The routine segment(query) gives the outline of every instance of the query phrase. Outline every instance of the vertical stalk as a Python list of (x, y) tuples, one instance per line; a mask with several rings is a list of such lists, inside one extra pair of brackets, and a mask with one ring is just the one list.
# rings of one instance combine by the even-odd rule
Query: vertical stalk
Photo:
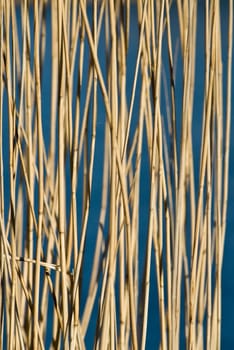
[[(65, 336), (66, 332), (68, 313), (68, 304), (67, 285), (66, 281), (67, 277), (66, 264), (65, 231), (65, 217), (66, 213), (65, 200), (65, 164), (64, 160), (65, 156), (65, 106), (66, 102), (65, 81), (65, 68), (64, 45), (64, 36), (65, 34), (62, 28), (62, 18), (64, 15), (62, 11), (63, 6), (61, 1), (58, 1), (58, 16), (59, 50), (59, 103), (58, 130), (58, 140), (59, 144), (58, 157), (58, 195), (59, 217), (59, 251), (60, 255), (61, 275), (62, 303), (62, 309), (63, 331)], [(66, 338), (65, 341), (66, 344)]]
[(34, 312), (33, 317), (34, 321), (33, 334), (33, 348), (38, 350), (38, 328), (39, 306), (40, 277), (40, 261), (42, 238), (42, 233), (43, 211), (44, 202), (43, 198), (44, 188), (44, 182), (43, 175), (44, 177), (43, 160), (43, 145), (42, 124), (41, 101), (41, 89), (40, 66), (39, 37), (39, 23), (38, 4), (38, 0), (34, 1), (34, 23), (35, 27), (34, 36), (34, 53), (35, 75), (36, 108), (37, 133), (38, 145), (38, 223), (37, 232), (36, 255), (35, 277), (34, 284)]

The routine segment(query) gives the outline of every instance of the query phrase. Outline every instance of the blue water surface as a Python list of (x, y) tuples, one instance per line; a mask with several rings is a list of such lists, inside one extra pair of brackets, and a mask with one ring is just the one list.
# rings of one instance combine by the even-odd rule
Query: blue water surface
[[(221, 344), (222, 349), (234, 349), (234, 333), (231, 328), (234, 323), (234, 280), (233, 276), (234, 266), (234, 239), (233, 235), (234, 219), (234, 124), (232, 121), (231, 134), (229, 188), (229, 197), (227, 219), (227, 229), (223, 264), (222, 287), (222, 335)], [(105, 113), (100, 88), (97, 93), (99, 98), (98, 109), (97, 136), (96, 143), (98, 148), (95, 154), (94, 168), (95, 178), (92, 189), (92, 197), (87, 234), (86, 249), (84, 261), (85, 271), (84, 276), (90, 276), (92, 269), (92, 260), (94, 252), (99, 216), (101, 199), (102, 171), (103, 158)], [(204, 85), (204, 4), (200, 0), (198, 8), (196, 63), (196, 72), (193, 121), (194, 163), (196, 184), (198, 182), (202, 120)], [(142, 165), (140, 203), (140, 241), (139, 272), (141, 277), (143, 272), (143, 262), (146, 246), (148, 218), (149, 186), (144, 180), (149, 178), (149, 170), (146, 137), (144, 136), (144, 147), (145, 153), (142, 157)], [(50, 132), (51, 52), (51, 38), (48, 34), (46, 40), (45, 63), (43, 67), (42, 96), (43, 129), (46, 151), (48, 152)], [(146, 349), (158, 348), (160, 335), (160, 327), (158, 319), (158, 300), (155, 276), (154, 258), (152, 257), (151, 285), (149, 307), (149, 317)], [(127, 61), (127, 100), (129, 106), (131, 95), (139, 37), (138, 31), (137, 8), (132, 4), (131, 13), (130, 40)], [(175, 75), (176, 83), (176, 99), (181, 102), (177, 103), (177, 127), (179, 136), (181, 131), (181, 115), (182, 97), (181, 92), (183, 88), (182, 63), (179, 47), (178, 52), (177, 70)], [(224, 82), (226, 82), (227, 66), (227, 34), (228, 12), (227, 2), (223, 1), (221, 7), (221, 12), (223, 55), (223, 68)], [(10, 206), (9, 201), (8, 142), (8, 121), (4, 116), (3, 126), (4, 130), (3, 139), (5, 146), (3, 155), (6, 172), (4, 178), (6, 207)], [(96, 303), (85, 341), (88, 349), (92, 348), (95, 331), (98, 308), (98, 303)], [(175, 51), (178, 44), (179, 31), (175, 6), (172, 10), (171, 22), (173, 37), (173, 50)], [(104, 27), (102, 29), (99, 47), (99, 55), (104, 78), (106, 78), (105, 45)], [(82, 198), (82, 179), (79, 178), (77, 196), (79, 226), (82, 218), (81, 208)], [(82, 281), (81, 306), (81, 313), (84, 307), (90, 280), (84, 277)], [(140, 96), (139, 87), (136, 91), (136, 97), (134, 107), (131, 134), (137, 119)], [(88, 72), (85, 64), (83, 90), (81, 94), (81, 109), (83, 111)], [(166, 74), (169, 74), (166, 49), (167, 45), (165, 32), (163, 42), (163, 60)], [(70, 189), (69, 165), (69, 159), (66, 163), (67, 189)], [(48, 6), (46, 17), (46, 25), (50, 34), (50, 7)], [(165, 101), (162, 93), (162, 113), (166, 116)], [(86, 61), (90, 59), (88, 46), (86, 41), (85, 56)], [(7, 115), (7, 101), (5, 95), (3, 108), (5, 116)], [(77, 80), (78, 64), (78, 56), (73, 79)], [(18, 8), (17, 13), (18, 24), (20, 33), (20, 11)], [(51, 341), (50, 334), (51, 329), (47, 329), (48, 338), (47, 345)], [(31, 21), (31, 32), (33, 38), (33, 11)], [(52, 315), (52, 299), (49, 303), (50, 314)], [(140, 77), (136, 85), (140, 87)], [(88, 14), (91, 18), (91, 6)], [(67, 215), (70, 209), (68, 204), (67, 209)], [(226, 99), (224, 87), (224, 101)], [(234, 100), (234, 92), (231, 99)], [(103, 233), (107, 236), (107, 230)], [(97, 294), (100, 295), (100, 287)], [(232, 82), (234, 76), (232, 71)], [(224, 113), (226, 112), (224, 102)], [(48, 322), (48, 326), (53, 323)], [(185, 344), (181, 342), (183, 348)]]

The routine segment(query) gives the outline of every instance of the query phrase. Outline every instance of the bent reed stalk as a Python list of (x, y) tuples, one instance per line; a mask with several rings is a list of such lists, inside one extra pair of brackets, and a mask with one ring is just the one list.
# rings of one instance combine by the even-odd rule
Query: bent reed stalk
[[(84, 0), (28, 1), (0, 0), (0, 267), (1, 271), (0, 308), (0, 347), (12, 349), (56, 349), (60, 348), (83, 349), (92, 346), (96, 349), (146, 349), (148, 340), (157, 338), (161, 349), (221, 349), (222, 266), (226, 228), (230, 142), (233, 22), (233, 0), (229, 1), (228, 34), (222, 31), (220, 2), (216, 0), (205, 1), (202, 10), (196, 1), (120, 1), (108, 0), (88, 2)], [(196, 108), (197, 73), (204, 82), (200, 92), (203, 112)], [(203, 37), (196, 39), (202, 11), (204, 15)], [(222, 39), (227, 35), (227, 59), (223, 62)], [(198, 55), (203, 55), (203, 67), (197, 67)], [(225, 77), (223, 71), (224, 63), (227, 68)], [(200, 151), (200, 159), (195, 155)]]

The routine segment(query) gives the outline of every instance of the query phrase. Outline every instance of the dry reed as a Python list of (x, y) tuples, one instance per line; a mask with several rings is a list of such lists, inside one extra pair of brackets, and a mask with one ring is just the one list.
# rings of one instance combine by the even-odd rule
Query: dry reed
[[(180, 349), (181, 341), (187, 349), (221, 349), (222, 266), (226, 226), (230, 141), (233, 25), (233, 1), (229, 0), (228, 34), (221, 31), (221, 3), (216, 0), (204, 1), (204, 37), (198, 39), (203, 41), (204, 53), (204, 83), (202, 117), (197, 116), (194, 107), (198, 48), (197, 41), (197, 27), (200, 12), (197, 1), (138, 0), (133, 5), (130, 0), (122, 1), (106, 0), (89, 3), (84, 0), (19, 2), (0, 0), (0, 254), (1, 283), (0, 296), (0, 346), (11, 349), (56, 349), (61, 348), (84, 349), (93, 345), (95, 349), (144, 349), (153, 332), (157, 333), (161, 349)], [(222, 60), (222, 37), (228, 35), (227, 62)], [(200, 139), (200, 164), (195, 158), (194, 139)], [(153, 321), (148, 318), (151, 298), (158, 305), (153, 312)], [(135, 10), (137, 14), (138, 36), (132, 23)], [(132, 41), (137, 41), (136, 56), (131, 56)], [(200, 120), (202, 124), (200, 135), (193, 130)], [(92, 327), (97, 327), (92, 339), (87, 335)], [(227, 65), (227, 77), (223, 76), (223, 64)], [(148, 217), (148, 226), (143, 223), (143, 217)], [(160, 327), (151, 324), (157, 320)], [(47, 101), (48, 86), (50, 106)], [(91, 271), (87, 266), (92, 262)], [(134, 69), (132, 77), (128, 73)]]

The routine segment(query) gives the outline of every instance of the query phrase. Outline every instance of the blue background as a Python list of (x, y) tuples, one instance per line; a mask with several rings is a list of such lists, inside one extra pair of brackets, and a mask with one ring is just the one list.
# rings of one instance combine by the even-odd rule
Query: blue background
[[(229, 197), (227, 217), (227, 226), (225, 247), (223, 263), (222, 286), (222, 349), (229, 349), (234, 348), (234, 334), (233, 330), (234, 318), (234, 239), (233, 235), (234, 217), (234, 124), (232, 120), (231, 133), (229, 187)], [(86, 276), (90, 276), (92, 265), (92, 259), (95, 246), (95, 237), (98, 224), (101, 197), (102, 173), (100, 166), (102, 162), (105, 115), (101, 94), (99, 90), (99, 102), (97, 129), (97, 147), (94, 166), (95, 179), (93, 186), (87, 237), (87, 242), (84, 266)], [(200, 149), (204, 87), (204, 14), (203, 1), (199, 1), (198, 11), (195, 86), (193, 125), (194, 158), (195, 180), (198, 181)], [(43, 70), (42, 99), (43, 129), (46, 148), (48, 152), (50, 129), (50, 116), (51, 66), (51, 37), (47, 34), (45, 62)], [(138, 28), (136, 7), (132, 5), (131, 12), (130, 43), (127, 61), (127, 100), (129, 105), (131, 95), (138, 43)], [(148, 224), (149, 185), (143, 181), (148, 177), (148, 154), (143, 155), (142, 162), (140, 216), (140, 246), (144, 250), (146, 244), (143, 233)], [(147, 349), (155, 348), (159, 343), (159, 326), (157, 314), (157, 292), (155, 283), (151, 283), (150, 295), (149, 316), (147, 343)], [(6, 213), (9, 205), (9, 174), (8, 167), (9, 163), (8, 154), (8, 124), (6, 96), (4, 96), (3, 113), (4, 111), (3, 127), (4, 131), (3, 136), (4, 152), (3, 156), (4, 168), (4, 178)], [(225, 104), (226, 69), (227, 55), (228, 9), (227, 1), (222, 1), (221, 12), (223, 59), (224, 99), (224, 114), (226, 113)], [(176, 82), (177, 114), (177, 127), (180, 131), (181, 115), (182, 90), (183, 84), (181, 58), (179, 54), (177, 63)], [(95, 330), (98, 307), (96, 302), (94, 310), (94, 316), (91, 320), (86, 339), (87, 348), (91, 348)], [(173, 50), (179, 37), (177, 15), (174, 8), (171, 14), (173, 41)], [(105, 46), (104, 31), (103, 28), (99, 45), (99, 55), (102, 69), (105, 78)], [(137, 120), (140, 89), (137, 89), (133, 113), (133, 128)], [(84, 277), (81, 302), (81, 311), (84, 306), (89, 280)], [(88, 72), (86, 63), (84, 73), (84, 91), (81, 95), (81, 110), (83, 110)], [(82, 197), (82, 181), (79, 181), (77, 199), (80, 204)], [(167, 62), (166, 42), (164, 39), (163, 48), (163, 61)], [(47, 19), (47, 30), (50, 31), (50, 10), (48, 6)], [(140, 276), (143, 272), (143, 252), (140, 256)], [(86, 44), (85, 61), (89, 63), (89, 50)], [(20, 11), (18, 8), (17, 13), (18, 26), (20, 34)], [(31, 21), (31, 33), (33, 39), (33, 11)], [(152, 270), (151, 275), (155, 274), (154, 263), (152, 260)], [(162, 96), (162, 113), (166, 112), (163, 107), (164, 101)], [(67, 183), (69, 188), (69, 168), (68, 170)], [(232, 89), (232, 100), (234, 100), (234, 89)], [(75, 71), (76, 78), (78, 56)], [(81, 213), (78, 217), (80, 224), (81, 218)], [(166, 74), (168, 74), (167, 67), (165, 63)], [(48, 342), (49, 338), (50, 329), (48, 330)], [(140, 82), (138, 78), (138, 87), (140, 87)], [(91, 16), (91, 7), (88, 12)], [(137, 117), (134, 119), (134, 112)], [(143, 149), (146, 149), (146, 142)], [(232, 71), (232, 81), (234, 76)]]

